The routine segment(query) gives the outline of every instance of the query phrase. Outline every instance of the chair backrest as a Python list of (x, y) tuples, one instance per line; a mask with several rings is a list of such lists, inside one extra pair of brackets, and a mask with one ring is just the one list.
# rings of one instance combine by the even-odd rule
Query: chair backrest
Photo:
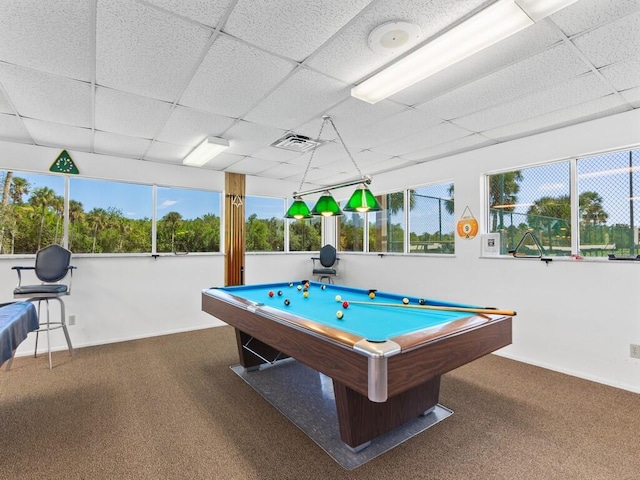
[(43, 248), (38, 251), (36, 255), (35, 268), (35, 274), (42, 282), (56, 282), (62, 279), (67, 275), (71, 258), (71, 251), (54, 244)]
[(331, 245), (327, 244), (321, 248), (319, 253), (320, 263), (325, 267), (329, 267), (333, 266), (336, 261), (337, 255), (336, 249)]

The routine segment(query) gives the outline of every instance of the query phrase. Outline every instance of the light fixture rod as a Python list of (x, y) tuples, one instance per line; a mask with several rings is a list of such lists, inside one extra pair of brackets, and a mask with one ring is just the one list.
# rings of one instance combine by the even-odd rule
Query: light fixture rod
[(319, 188), (314, 189), (301, 192), (294, 192), (293, 197), (300, 197), (316, 193), (324, 192), (328, 190), (332, 190), (361, 184), (370, 185), (372, 180), (370, 176), (364, 175), (361, 179), (336, 184)]

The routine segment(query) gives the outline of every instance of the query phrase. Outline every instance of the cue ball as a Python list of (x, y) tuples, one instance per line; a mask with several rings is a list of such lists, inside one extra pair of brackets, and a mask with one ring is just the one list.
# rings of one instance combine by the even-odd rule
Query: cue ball
[(341, 302), (342, 300), (341, 296), (340, 295), (336, 295), (335, 298), (336, 302)]
[(269, 291), (268, 293), (269, 297), (273, 297), (274, 296), (274, 292), (273, 291)]
[(282, 290), (279, 290), (277, 293), (278, 296), (282, 296), (283, 294)]
[(300, 285), (298, 285), (297, 288), (297, 290), (300, 290), (298, 291), (302, 290), (302, 286)]
[(370, 292), (369, 295), (370, 298), (373, 299), (375, 298), (375, 292)]
[(421, 298), (420, 300), (419, 298), (419, 303), (420, 305), (424, 305), (426, 304), (425, 300)]
[(344, 314), (342, 314), (344, 313), (340, 310), (336, 312), (336, 316), (338, 319), (342, 319)]
[(348, 301), (344, 301), (342, 304), (343, 308), (346, 309), (350, 306), (349, 305)]
[(303, 295), (306, 299), (309, 295), (309, 292), (305, 290), (303, 293)]
[(284, 305), (287, 306), (291, 305), (290, 304), (290, 300), (289, 299), (285, 299), (284, 301)]
[(326, 288), (325, 284), (324, 286), (323, 284), (321, 287), (321, 290), (325, 290)]
[(406, 298), (403, 298), (402, 302), (404, 305), (408, 305), (409, 303), (409, 299), (405, 297)]

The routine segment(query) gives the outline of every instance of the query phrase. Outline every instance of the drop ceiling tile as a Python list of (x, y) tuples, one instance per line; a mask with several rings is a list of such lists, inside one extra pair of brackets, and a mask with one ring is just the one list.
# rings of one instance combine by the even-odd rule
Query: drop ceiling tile
[(5, 94), (1, 83), (0, 84), (0, 113), (6, 113), (13, 114), (17, 113), (14, 110), (14, 109), (10, 103), (8, 98)]
[(232, 117), (240, 117), (293, 71), (294, 64), (274, 56), (222, 34), (215, 41), (180, 100), (180, 104)]
[(130, 136), (154, 139), (166, 121), (171, 109), (171, 104), (162, 101), (107, 88), (97, 87), (96, 92), (95, 106), (96, 124), (96, 129), (113, 133), (117, 133)]
[(467, 136), (433, 146), (401, 156), (408, 160), (419, 162), (427, 161), (447, 156), (482, 147), (496, 143), (496, 142), (478, 134), (467, 135)]
[(257, 2), (253, 0), (239, 0), (224, 26), (224, 31), (247, 42), (296, 61), (302, 61), (318, 48), (363, 9), (372, 0), (325, 0), (321, 2), (294, 1), (268, 2)]
[(396, 156), (390, 156), (379, 162), (373, 164), (369, 166), (367, 174), (373, 175), (380, 174), (384, 172), (392, 171), (401, 168), (411, 165), (416, 163), (405, 158)]
[(295, 72), (256, 107), (245, 116), (247, 120), (288, 130), (293, 129), (313, 117), (318, 116), (327, 108), (349, 97), (350, 93), (347, 85), (307, 69), (301, 68)]
[(466, 115), (502, 103), (509, 101), (549, 86), (561, 83), (591, 70), (575, 53), (567, 44), (561, 44), (519, 62), (460, 87), (423, 104), (417, 105), (417, 109), (429, 111), (443, 119), (448, 120)]
[(0, 114), (0, 141), (23, 143), (33, 143), (23, 123), (16, 115), (4, 114)]
[(639, 11), (614, 22), (607, 24), (602, 27), (575, 38), (573, 41), (580, 51), (598, 68), (620, 62), (632, 60), (640, 60), (640, 15), (640, 9)]
[(266, 147), (286, 134), (287, 131), (260, 124), (244, 121), (239, 121), (225, 131), (224, 138), (228, 139), (230, 143), (230, 147), (227, 152), (241, 155), (251, 155)]
[(407, 105), (416, 105), (483, 77), (540, 52), (561, 41), (561, 36), (554, 26), (546, 22), (539, 22), (523, 30), (482, 51), (477, 53), (394, 95), (389, 99)]
[(458, 126), (447, 122), (442, 123), (433, 127), (372, 148), (373, 151), (379, 152), (390, 155), (395, 155), (407, 158), (407, 155), (417, 151), (423, 150), (429, 147), (455, 139), (464, 137), (470, 135), (469, 131)]
[(139, 159), (143, 157), (150, 145), (151, 141), (147, 139), (134, 137), (107, 132), (99, 131), (95, 131), (94, 142), (94, 149), (95, 153)]
[(630, 61), (628, 62), (620, 62), (600, 69), (600, 73), (619, 91), (624, 90), (638, 86), (640, 79), (640, 61)]
[[(285, 162), (289, 162), (296, 161), (304, 155), (299, 152), (297, 152), (280, 148), (272, 147), (273, 146), (268, 146), (258, 150), (250, 156), (260, 158), (268, 160), (272, 160), (280, 163)], [(308, 158), (306, 155), (304, 158)]]
[[(282, 162), (276, 165), (261, 172), (260, 176), (268, 178), (281, 179), (297, 175), (297, 181), (300, 181), (305, 170), (305, 166), (301, 165), (296, 165)], [(303, 186), (303, 189), (308, 188)]]
[(170, 11), (199, 23), (212, 27), (216, 27), (228, 8), (233, 2), (233, 0), (217, 0), (213, 2), (209, 0), (193, 0), (187, 1), (165, 0), (147, 0), (147, 2)]
[(145, 160), (157, 161), (162, 163), (181, 164), (183, 160), (190, 152), (194, 148), (186, 146), (171, 144), (164, 142), (154, 141), (149, 148), (144, 157)]
[(248, 175), (255, 175), (274, 167), (280, 164), (280, 162), (250, 157), (245, 157), (227, 168), (226, 171)]
[(0, 58), (6, 62), (84, 81), (89, 81), (91, 77), (91, 57), (93, 53), (91, 42), (91, 2), (80, 2), (76, 0), (58, 0), (51, 2), (38, 0), (0, 1)]
[(617, 95), (609, 95), (597, 99), (574, 105), (515, 123), (482, 132), (482, 135), (502, 142), (547, 131), (582, 122), (622, 112), (629, 109)]
[(90, 129), (25, 118), (24, 123), (36, 145), (62, 148), (63, 149), (75, 150), (87, 152), (91, 152), (93, 143), (93, 135)]
[(553, 22), (560, 27), (565, 34), (570, 37), (585, 31), (616, 20), (640, 9), (640, 2), (637, 0), (581, 0), (557, 12), (550, 17)]
[(188, 83), (191, 72), (195, 70), (207, 42), (212, 33), (211, 29), (205, 28), (143, 4), (124, 0), (98, 1), (96, 39), (96, 80), (98, 84), (141, 95), (168, 101), (174, 101)]
[(548, 89), (543, 90), (507, 103), (486, 109), (454, 120), (456, 124), (472, 131), (479, 132), (496, 128), (511, 123), (516, 123), (534, 117), (606, 96), (612, 93), (609, 87), (594, 74), (588, 74), (576, 78)]
[(20, 116), (76, 126), (90, 127), (92, 123), (91, 106), (91, 89), (88, 83), (82, 82), (13, 65), (0, 63), (0, 81)]
[(225, 152), (223, 152), (201, 167), (206, 169), (223, 171), (230, 167), (247, 157), (240, 155), (236, 155)]
[(640, 87), (635, 87), (621, 92), (622, 97), (634, 108), (640, 108)]
[(233, 124), (235, 119), (178, 106), (174, 109), (157, 139), (169, 143), (194, 147), (200, 143), (208, 136), (223, 137), (223, 132)]
[[(483, 4), (485, 0), (466, 0), (462, 1), (438, 0), (427, 2), (417, 2), (413, 0), (387, 0), (375, 2), (366, 10), (328, 42), (306, 64), (324, 73), (349, 83), (356, 83), (402, 55), (407, 50), (446, 29)], [(399, 21), (411, 23), (420, 27), (420, 34), (415, 44), (409, 44), (392, 55), (379, 54), (370, 48), (368, 40), (369, 36), (374, 29), (384, 24)]]

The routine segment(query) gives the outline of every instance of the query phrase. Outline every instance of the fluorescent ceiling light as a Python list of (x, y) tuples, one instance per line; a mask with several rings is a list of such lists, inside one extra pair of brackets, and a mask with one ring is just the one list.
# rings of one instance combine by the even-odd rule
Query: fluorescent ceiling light
[(416, 50), (403, 57), (367, 80), (352, 88), (351, 96), (369, 103), (374, 104), (500, 41), (533, 24), (534, 20), (554, 12), (577, 0), (515, 0), (523, 5), (521, 7), (512, 0), (500, 0)]
[(202, 166), (211, 160), (216, 156), (228, 148), (229, 144), (228, 140), (216, 137), (208, 137), (189, 154), (183, 161), (183, 165), (198, 166)]

